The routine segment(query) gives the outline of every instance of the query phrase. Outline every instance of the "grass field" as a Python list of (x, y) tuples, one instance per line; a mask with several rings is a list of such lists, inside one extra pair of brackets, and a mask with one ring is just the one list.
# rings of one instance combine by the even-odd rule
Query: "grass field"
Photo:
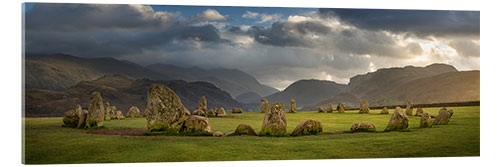
[[(62, 127), (62, 118), (24, 118), (25, 147), (24, 154), (25, 164), (94, 163), (168, 162), (189, 161), (223, 161), (246, 160), (279, 160), (312, 159), (365, 158), (418, 157), (480, 156), (480, 106), (470, 107), (448, 107), (455, 111), (449, 125), (435, 126), (431, 128), (418, 128), (420, 117), (410, 117), (409, 132), (382, 132), (390, 119), (393, 110), (387, 115), (379, 115), (380, 110), (371, 110), (372, 114), (359, 114), (355, 111), (348, 111), (344, 114), (332, 113), (302, 112), (287, 114), (288, 125), (286, 130), (290, 134), (298, 124), (308, 119), (319, 120), (323, 125), (323, 132), (341, 132), (349, 130), (352, 124), (365, 121), (372, 122), (376, 125), (377, 133), (327, 133), (315, 136), (291, 137), (267, 137), (247, 136), (213, 137), (202, 136), (198, 137), (188, 136), (127, 136), (88, 134), (87, 130)], [(208, 118), (213, 131), (232, 132), (240, 122), (249, 124), (259, 133), (263, 118), (263, 113), (244, 113), (242, 114), (228, 114), (229, 118)], [(146, 118), (128, 118), (123, 120), (113, 120), (104, 122), (105, 127), (110, 129), (131, 128), (137, 128), (146, 130)], [(437, 115), (439, 108), (424, 108), (425, 112)]]

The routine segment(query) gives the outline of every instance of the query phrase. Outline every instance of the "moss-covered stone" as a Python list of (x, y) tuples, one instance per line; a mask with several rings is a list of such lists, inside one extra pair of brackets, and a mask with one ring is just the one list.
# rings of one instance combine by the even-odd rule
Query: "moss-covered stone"
[(111, 120), (111, 107), (110, 103), (106, 101), (107, 102), (104, 102), (105, 118), (105, 120)]
[(449, 123), (449, 121), (453, 114), (453, 110), (447, 110), (447, 109), (443, 107), (439, 112), (438, 115), (433, 122), (433, 125), (445, 125)]
[(244, 111), (240, 108), (233, 108), (232, 111), (233, 114), (240, 114)]
[(216, 117), (217, 115), (217, 111), (216, 113), (217, 108), (212, 108), (214, 109), (210, 109), (207, 113), (207, 117)]
[(268, 109), (269, 111), (269, 102), (264, 98), (262, 98), (261, 101), (261, 113), (263, 113), (267, 112)]
[(190, 115), (186, 121), (185, 119), (183, 126), (181, 130), (181, 132), (192, 132), (190, 133), (199, 132), (211, 132), (211, 127), (208, 121), (208, 118), (200, 116), (194, 115)]
[(264, 114), (264, 118), (260, 135), (273, 136), (281, 136), (286, 135), (286, 130), (287, 122), (285, 112), (285, 108), (283, 103), (275, 103), (270, 105), (270, 109)]
[(220, 107), (217, 111), (217, 117), (225, 117), (226, 115), (225, 109), (222, 107)]
[(169, 88), (163, 85), (159, 84), (152, 84), (148, 90), (147, 99), (147, 107), (148, 111), (145, 114), (147, 121), (148, 131), (170, 131), (176, 133), (180, 131), (183, 125), (185, 120), (187, 120), (190, 114), (188, 110), (186, 110), (179, 97)]
[(385, 131), (389, 131), (396, 130), (405, 129), (408, 127), (408, 123), (409, 121), (408, 116), (404, 113), (400, 107), (396, 107), (396, 108), (385, 130)]
[(320, 113), (324, 113), (325, 112), (321, 106), (319, 107), (318, 108), (318, 112)]
[(68, 127), (77, 127), (80, 119), (80, 117), (82, 110), (81, 106), (79, 104), (75, 106), (75, 108), (64, 113), (63, 122), (63, 126)]
[(339, 102), (337, 106), (337, 109), (336, 109), (338, 113), (344, 113), (345, 112), (345, 108), (343, 104), (344, 103)]
[(142, 115), (140, 115), (140, 110), (139, 108), (135, 106), (131, 106), (128, 111), (126, 115), (126, 117), (133, 118), (138, 118)]
[(413, 115), (413, 105), (411, 101), (407, 101), (406, 112), (405, 110), (406, 115), (411, 116)]
[(234, 135), (250, 135), (255, 136), (257, 135), (253, 128), (250, 125), (246, 124), (239, 124), (235, 130), (233, 134)]
[(207, 101), (205, 96), (202, 96), (198, 102), (197, 104), (197, 108), (198, 110), (202, 110), (204, 114), (205, 113), (206, 115), (207, 111)]
[(206, 117), (206, 113), (202, 110), (201, 109), (197, 109), (193, 111), (192, 114), (192, 115), (196, 115)]
[(352, 125), (350, 130), (352, 131), (350, 132), (376, 132), (376, 128), (374, 124), (370, 122), (360, 122), (362, 123), (357, 123)]
[(386, 107), (385, 107), (381, 110), (380, 114), (389, 114), (388, 108)]
[(296, 104), (294, 99), (291, 99), (290, 103), (290, 107), (289, 112), (291, 113), (295, 113), (296, 111)]
[(423, 113), (425, 114), (422, 114), (420, 121), (420, 127), (423, 128), (431, 127), (432, 125), (432, 120), (429, 114), (427, 113)]
[(326, 112), (329, 113), (333, 113), (333, 106), (330, 102), (329, 104), (328, 102)]
[(296, 136), (311, 135), (315, 135), (320, 133), (323, 132), (323, 127), (320, 121), (314, 120), (306, 120), (298, 125), (294, 130), (291, 135), (292, 136)]
[(103, 123), (105, 115), (104, 104), (101, 95), (98, 91), (93, 91), (90, 97), (88, 114), (87, 117), (86, 122), (86, 126), (87, 128), (91, 128), (97, 126), (99, 126), (97, 127), (103, 126)]
[(366, 114), (370, 113), (369, 105), (367, 101), (365, 100), (363, 100), (360, 104), (360, 108), (359, 113), (362, 114)]

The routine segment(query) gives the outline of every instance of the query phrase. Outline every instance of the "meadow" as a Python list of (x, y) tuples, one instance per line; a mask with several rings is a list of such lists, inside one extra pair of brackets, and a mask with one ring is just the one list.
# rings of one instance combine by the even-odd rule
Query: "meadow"
[[(420, 117), (410, 116), (410, 124), (408, 130), (404, 131), (383, 132), (392, 114), (392, 108), (387, 115), (379, 114), (380, 110), (371, 110), (371, 114), (358, 114), (358, 111), (348, 111), (344, 114), (308, 112), (287, 113), (287, 132), (291, 133), (297, 125), (308, 119), (319, 120), (323, 126), (323, 134), (313, 136), (287, 137), (234, 136), (224, 137), (198, 136), (131, 136), (88, 134), (92, 130), (68, 128), (62, 127), (62, 117), (52, 118), (23, 118), (24, 128), (24, 164), (60, 164), (83, 163), (118, 163), (153, 162), (210, 161), (271, 160), (328, 159), (361, 158), (433, 157), (480, 156), (480, 106), (468, 106), (466, 107), (447, 107), (454, 110), (454, 114), (448, 125), (433, 126), (432, 128), (419, 128)], [(242, 114), (229, 114), (224, 118), (208, 118), (213, 132), (218, 131), (225, 133), (231, 132), (241, 123), (249, 124), (259, 133), (264, 115), (263, 113), (254, 113), (246, 112)], [(104, 121), (105, 129), (121, 129), (128, 128), (146, 130), (146, 118), (127, 118), (122, 120)], [(378, 130), (374, 133), (345, 133), (350, 130), (351, 125), (358, 122), (373, 122)], [(425, 112), (437, 115), (439, 108), (424, 108)]]

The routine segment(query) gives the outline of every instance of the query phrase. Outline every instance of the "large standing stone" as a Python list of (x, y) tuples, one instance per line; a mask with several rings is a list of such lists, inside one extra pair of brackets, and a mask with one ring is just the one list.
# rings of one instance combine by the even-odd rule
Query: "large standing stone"
[(232, 113), (239, 114), (241, 114), (243, 112), (241, 108), (233, 108), (232, 111)]
[(427, 113), (425, 113), (421, 115), (420, 123), (420, 127), (422, 128), (431, 127), (432, 125), (432, 121), (431, 116)]
[(408, 123), (409, 121), (408, 116), (404, 113), (400, 107), (396, 107), (388, 124), (385, 130), (385, 131), (389, 131), (401, 129), (405, 129), (408, 127)]
[(321, 121), (313, 120), (309, 119), (299, 124), (294, 130), (291, 135), (292, 136), (296, 136), (311, 135), (315, 135), (322, 132), (323, 131), (322, 126), (323, 125), (319, 122)]
[(78, 124), (82, 110), (81, 105), (77, 104), (74, 109), (68, 111), (64, 113), (63, 122), (65, 127), (77, 127), (78, 125)]
[(386, 107), (385, 107), (381, 110), (380, 114), (389, 114), (388, 108)]
[(423, 115), (424, 112), (422, 108), (420, 107), (419, 107), (416, 112), (415, 115), (415, 116), (419, 116), (419, 117)]
[(295, 113), (296, 111), (296, 104), (294, 99), (291, 99), (290, 104), (290, 108), (289, 112), (291, 113)]
[(261, 113), (263, 113), (267, 112), (268, 109), (269, 111), (269, 102), (264, 98), (262, 98), (261, 103)]
[(206, 117), (206, 113), (202, 110), (201, 109), (197, 109), (193, 111), (192, 114), (193, 115), (197, 115)]
[(192, 115), (188, 117), (188, 119), (184, 121), (184, 124), (181, 130), (183, 132), (192, 132), (190, 133), (197, 132), (211, 132), (211, 127), (208, 121), (208, 118), (200, 116), (194, 115)]
[(98, 91), (95, 91), (91, 93), (88, 110), (88, 115), (86, 121), (86, 127), (88, 128), (95, 127), (99, 127), (103, 126), (104, 116), (105, 118), (105, 113), (103, 101), (101, 95)]
[(375, 132), (376, 130), (376, 128), (374, 124), (370, 122), (360, 122), (362, 123), (357, 123), (352, 125), (350, 130), (352, 131), (350, 132)]
[(86, 121), (88, 114), (88, 110), (82, 110), (81, 114), (80, 114), (77, 128), (80, 128), (85, 127), (86, 123)]
[(324, 113), (325, 112), (321, 106), (318, 107), (318, 112), (320, 113)]
[(406, 113), (408, 116), (412, 116), (413, 114), (413, 105), (409, 100), (407, 103), (406, 109)]
[(216, 117), (217, 115), (217, 108), (212, 108), (214, 109), (210, 109), (207, 113), (207, 117)]
[(226, 113), (224, 108), (222, 107), (220, 107), (217, 111), (217, 117), (222, 117), (226, 116)]
[(202, 96), (200, 100), (198, 101), (197, 105), (197, 109), (202, 110), (205, 114), (207, 111), (207, 101), (205, 97), (206, 96)]
[(110, 113), (109, 111), (110, 115), (110, 119), (118, 119), (118, 115), (117, 111), (118, 111), (116, 107), (117, 106), (111, 106), (110, 109)]
[(180, 99), (171, 89), (163, 85), (159, 84), (152, 84), (148, 90), (147, 99), (147, 108), (149, 111), (145, 113), (147, 121), (147, 125), (148, 131), (163, 131), (178, 132), (180, 131), (185, 120), (187, 120), (190, 114), (185, 108)]
[(139, 108), (135, 106), (131, 106), (128, 111), (126, 115), (126, 117), (137, 118), (141, 117), (140, 116), (140, 110)]
[(333, 113), (333, 106), (330, 102), (329, 104), (328, 102), (326, 112), (329, 113)]
[(246, 124), (239, 124), (235, 130), (234, 135), (250, 135), (255, 136), (257, 135), (253, 128), (250, 125)]
[(453, 110), (447, 110), (447, 109), (443, 107), (439, 112), (437, 118), (435, 118), (434, 122), (433, 120), (433, 125), (444, 125), (448, 124), (448, 123), (450, 119), (453, 114)]
[(365, 100), (363, 100), (360, 104), (360, 108), (359, 113), (362, 114), (366, 113), (370, 113), (369, 105), (367, 101)]
[(264, 114), (264, 118), (260, 135), (279, 136), (285, 135), (286, 134), (286, 130), (287, 122), (285, 112), (285, 108), (283, 103), (274, 103), (270, 105), (270, 109)]
[(337, 106), (337, 112), (340, 113), (344, 113), (345, 112), (345, 108), (343, 104), (344, 103), (339, 102)]
[(107, 102), (104, 102), (105, 118), (105, 120), (111, 120), (111, 107), (110, 103), (106, 101)]

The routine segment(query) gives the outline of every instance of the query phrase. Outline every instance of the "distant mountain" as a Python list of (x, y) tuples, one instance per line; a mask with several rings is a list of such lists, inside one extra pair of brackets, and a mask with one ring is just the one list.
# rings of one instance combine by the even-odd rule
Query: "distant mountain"
[(339, 84), (332, 81), (315, 80), (311, 80), (300, 80), (295, 82), (282, 91), (276, 93), (269, 96), (265, 97), (270, 103), (279, 102), (283, 102), (288, 105), (290, 101), (293, 97), (294, 98), (299, 109), (302, 106), (308, 105), (315, 104), (322, 100), (336, 96), (344, 90), (346, 86), (345, 84)]
[(191, 81), (204, 81), (212, 83), (218, 87), (230, 93), (233, 97), (237, 97), (242, 94), (248, 92), (254, 92), (260, 96), (265, 96), (269, 95), (278, 91), (277, 89), (264, 85), (260, 84), (255, 78), (248, 74), (242, 71), (235, 69), (226, 69), (222, 68), (210, 69), (205, 69), (197, 67), (186, 68), (178, 67), (173, 65), (163, 64), (153, 64), (146, 67), (156, 72), (182, 80)]
[(358, 75), (351, 78), (349, 83), (345, 91), (353, 94), (359, 97), (359, 98), (368, 100), (372, 97), (386, 92), (409, 81), (419, 78), (424, 77), (432, 76), (444, 73), (457, 71), (453, 66), (444, 64), (434, 64), (424, 67), (420, 67), (408, 66), (401, 68), (400, 67), (379, 69), (375, 72), (369, 73), (362, 75)]
[(81, 81), (87, 81), (96, 79), (105, 75), (121, 74), (135, 79), (144, 78), (148, 78), (156, 80), (170, 80), (174, 78), (153, 71), (140, 65), (127, 61), (122, 61), (112, 58), (82, 58), (64, 54), (33, 54), (27, 53), (25, 61), (25, 83), (26, 89), (38, 89), (61, 90), (67, 89)]
[(234, 99), (226, 92), (221, 90), (212, 84), (205, 82), (189, 82), (177, 80), (168, 81), (144, 79), (131, 79), (122, 75), (115, 75), (111, 76), (106, 76), (90, 81), (82, 81), (68, 89), (59, 91), (39, 89), (27, 89), (25, 95), (26, 116), (62, 116), (64, 112), (72, 108), (77, 104), (81, 104), (85, 109), (88, 105), (90, 94), (93, 90), (98, 90), (105, 101), (109, 101), (125, 114), (130, 106), (138, 106), (142, 113), (146, 107), (147, 93), (149, 86), (153, 83), (158, 83), (163, 84), (172, 89), (181, 99), (183, 104), (191, 111), (195, 109), (197, 101), (203, 96), (206, 96), (209, 108), (218, 107), (222, 107), (229, 109), (236, 107), (245, 107)]
[(260, 95), (254, 92), (247, 92), (242, 94), (237, 97), (236, 96), (236, 100), (242, 103), (249, 104), (256, 103), (260, 103), (262, 98)]
[(369, 104), (374, 106), (389, 105), (403, 105), (409, 100), (415, 103), (433, 103), (452, 102), (475, 101), (479, 100), (479, 71), (458, 71), (453, 66), (444, 64), (433, 64), (425, 67), (417, 67), (409, 66), (402, 68), (394, 68), (380, 69), (374, 72), (362, 75), (358, 75), (352, 78), (344, 92), (332, 98), (325, 99), (314, 105), (307, 107), (312, 109), (318, 106), (322, 106), (328, 103), (336, 104), (342, 102), (353, 107), (358, 107), (361, 100), (367, 100)]

